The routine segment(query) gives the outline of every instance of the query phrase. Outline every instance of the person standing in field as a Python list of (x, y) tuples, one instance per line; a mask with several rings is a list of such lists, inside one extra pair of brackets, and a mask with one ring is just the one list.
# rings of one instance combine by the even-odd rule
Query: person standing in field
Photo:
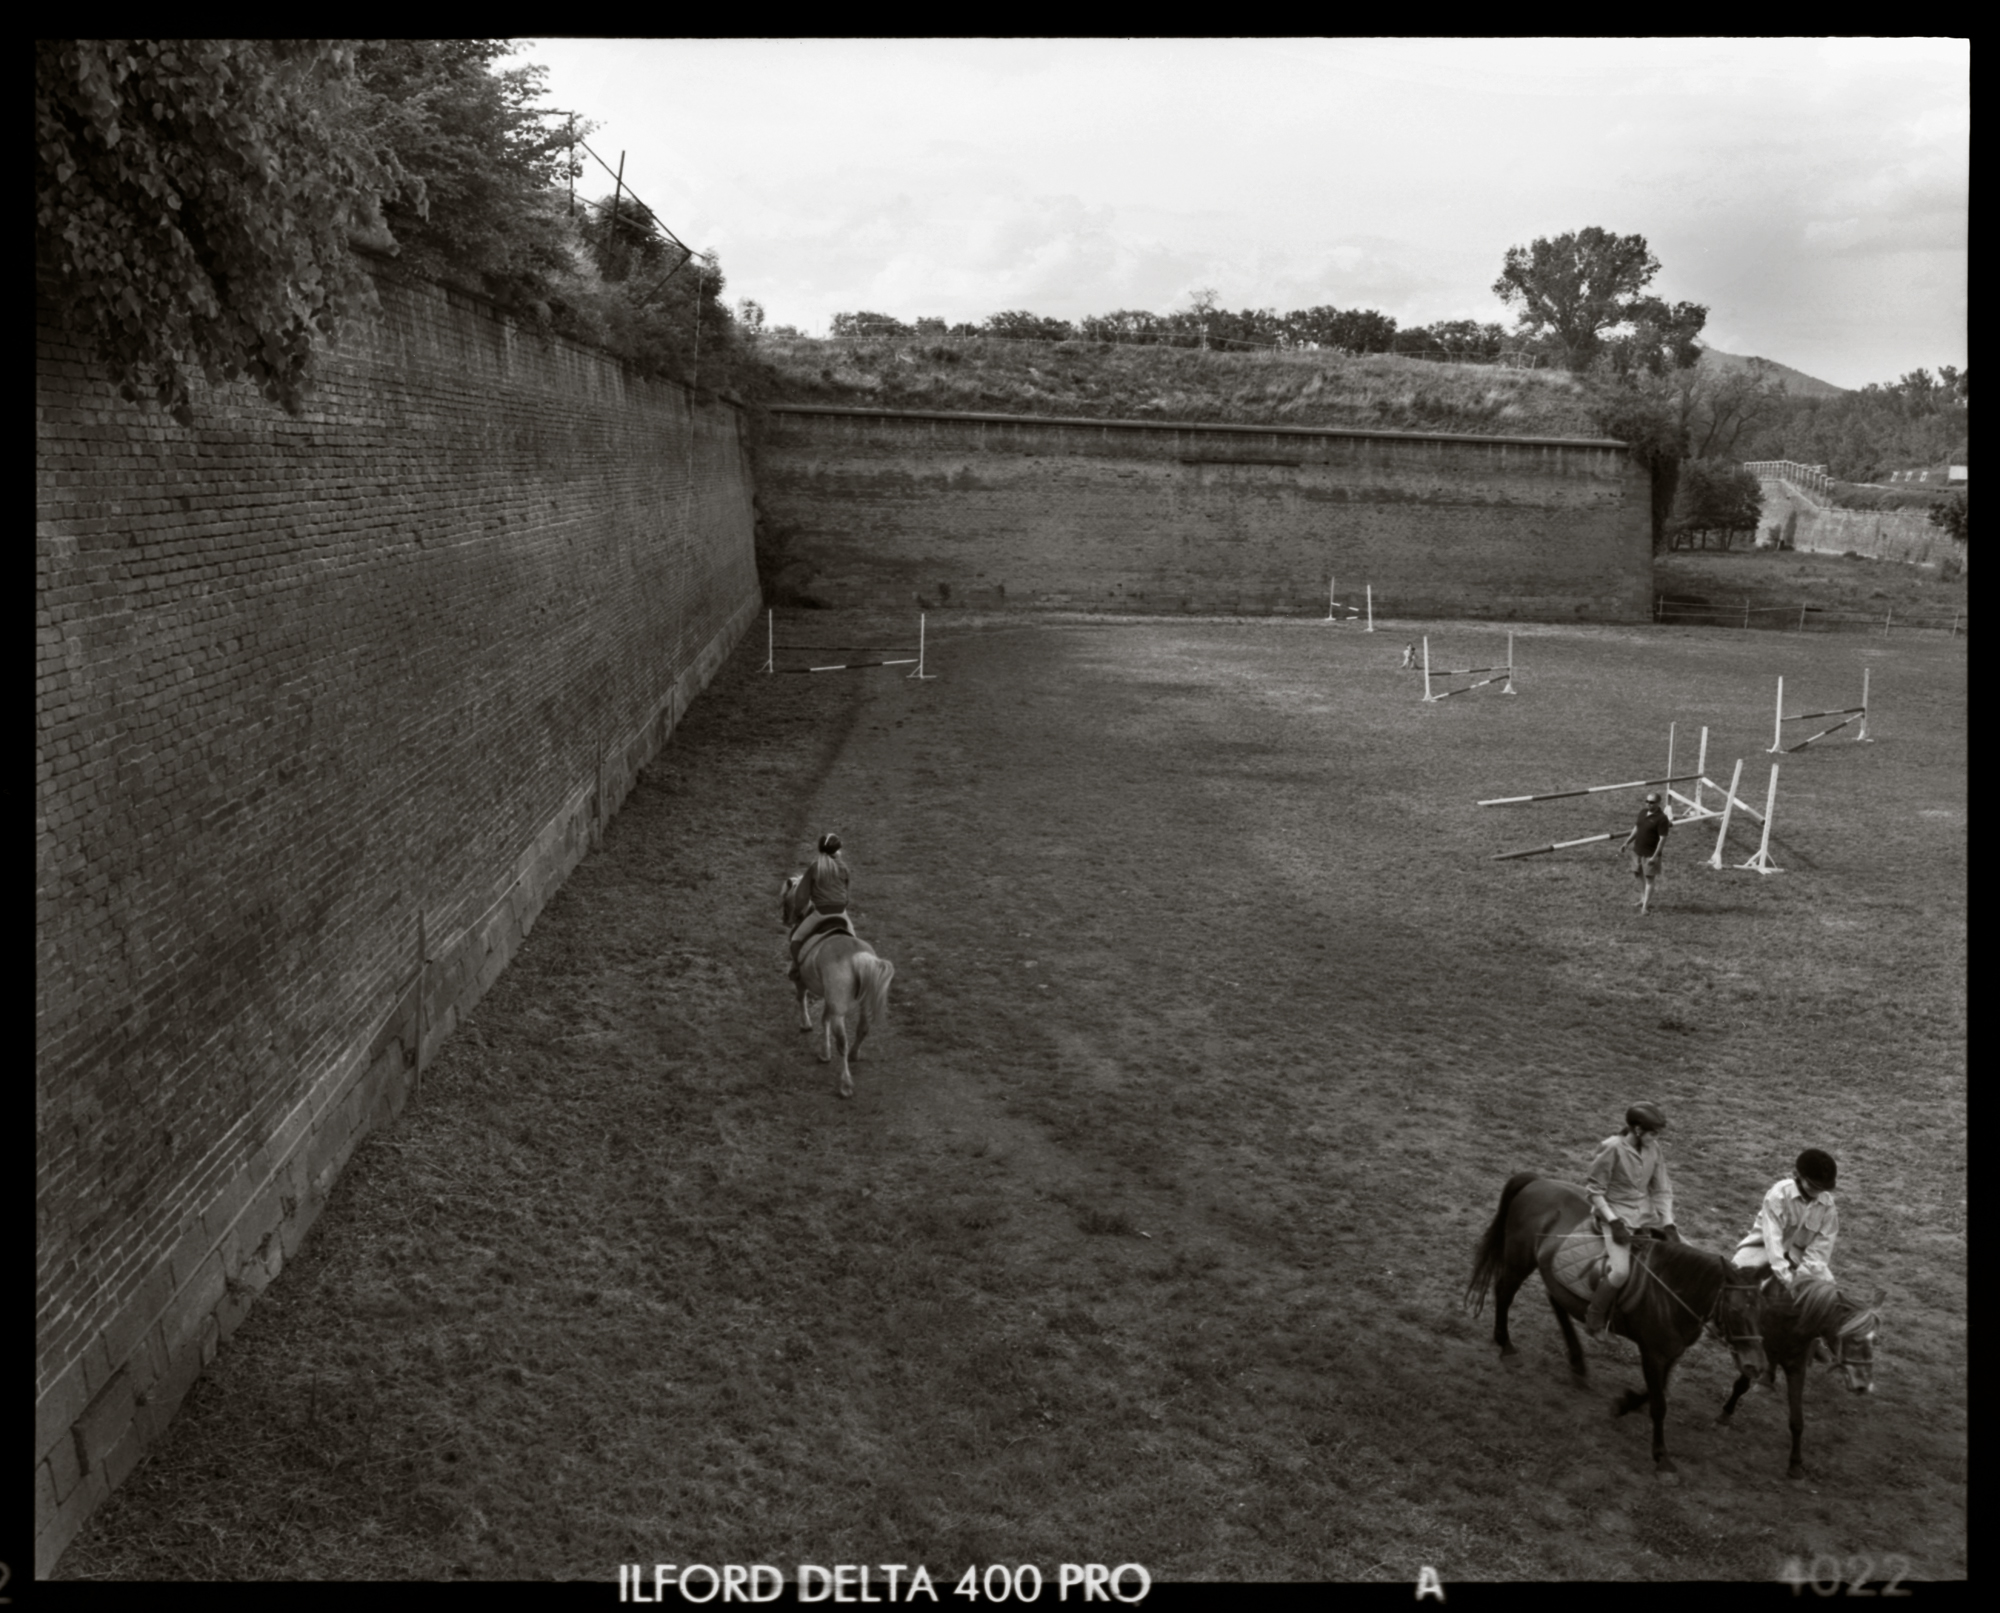
[(1642, 883), (1638, 909), (1643, 914), (1647, 913), (1653, 884), (1661, 872), (1664, 843), (1673, 823), (1662, 806), (1660, 794), (1650, 791), (1632, 830), (1621, 844), (1632, 872)]
[(1663, 1111), (1653, 1103), (1637, 1103), (1627, 1109), (1625, 1129), (1602, 1142), (1586, 1177), (1585, 1190), (1604, 1241), (1608, 1266), (1591, 1298), (1585, 1318), (1586, 1330), (1594, 1337), (1602, 1337), (1614, 1305), (1631, 1272), (1631, 1246), (1635, 1235), (1646, 1231), (1680, 1242), (1674, 1222), (1673, 1189), (1658, 1139), (1667, 1124)]

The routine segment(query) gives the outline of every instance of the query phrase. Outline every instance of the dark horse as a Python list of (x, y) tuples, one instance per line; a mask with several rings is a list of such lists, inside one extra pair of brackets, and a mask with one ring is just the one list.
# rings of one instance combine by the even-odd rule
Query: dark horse
[[(1785, 1369), (1792, 1450), (1787, 1477), (1802, 1480), (1803, 1388), (1808, 1367), (1815, 1354), (1831, 1362), (1830, 1370), (1841, 1372), (1851, 1393), (1873, 1393), (1874, 1342), (1880, 1320), (1877, 1310), (1882, 1292), (1866, 1306), (1843, 1297), (1829, 1283), (1811, 1284), (1796, 1299), (1775, 1282), (1762, 1286), (1756, 1319), (1771, 1362)], [(1718, 1426), (1733, 1428), (1732, 1413), (1754, 1379), (1747, 1372), (1739, 1376), (1718, 1420)], [(1768, 1266), (1740, 1274), (1761, 1279), (1770, 1275)]]
[[(1613, 1405), (1618, 1417), (1650, 1402), (1655, 1470), (1662, 1478), (1676, 1473), (1663, 1438), (1667, 1381), (1674, 1364), (1707, 1326), (1716, 1330), (1734, 1353), (1740, 1374), (1762, 1374), (1767, 1364), (1754, 1320), (1755, 1283), (1739, 1279), (1726, 1259), (1676, 1242), (1642, 1238), (1634, 1243), (1632, 1269), (1612, 1318), (1613, 1329), (1639, 1344), (1645, 1389), (1627, 1391)], [(1505, 1358), (1517, 1354), (1508, 1334), (1508, 1310), (1520, 1285), (1539, 1268), (1563, 1333), (1573, 1376), (1580, 1382), (1587, 1378), (1587, 1367), (1572, 1320), (1587, 1311), (1588, 1295), (1571, 1289), (1554, 1273), (1554, 1259), (1569, 1234), (1592, 1227), (1592, 1213), (1584, 1191), (1570, 1184), (1523, 1171), (1506, 1182), (1496, 1214), (1479, 1246), (1465, 1301), (1477, 1311), (1496, 1277), (1494, 1338)]]

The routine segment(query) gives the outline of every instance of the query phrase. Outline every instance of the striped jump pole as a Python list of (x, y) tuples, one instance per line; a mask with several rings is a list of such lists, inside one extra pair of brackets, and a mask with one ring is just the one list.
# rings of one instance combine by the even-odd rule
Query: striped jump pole
[(1770, 874), (1783, 871), (1771, 862), (1768, 849), (1778, 781), (1778, 764), (1772, 763), (1769, 779), (1762, 837), (1759, 848), (1745, 863), (1736, 866), (1742, 869), (1753, 869), (1761, 874)]
[(1693, 780), (1698, 775), (1684, 775), (1674, 778), (1630, 781), (1565, 791), (1480, 800), (1476, 804), (1482, 807), (1512, 804), (1521, 804), (1556, 799), (1570, 798), (1590, 794), (1666, 785)]
[(1612, 831), (1581, 838), (1513, 851), (1494, 854), (1490, 860), (1508, 860), (1549, 853), (1576, 846), (1600, 842), (1613, 838), (1617, 831)]
[(936, 676), (925, 672), (926, 640), (926, 616), (920, 613), (920, 639), (917, 656), (890, 658), (860, 662), (836, 663), (798, 667), (776, 668), (774, 660), (775, 649), (771, 611), (767, 611), (767, 659), (762, 671), (766, 673), (811, 674), (849, 670), (907, 665), (914, 666), (917, 670), (908, 676), (930, 681)]
[[(1514, 673), (1513, 633), (1510, 629), (1508, 636), (1508, 659), (1504, 665), (1433, 671), (1429, 663), (1428, 636), (1424, 636), (1424, 666), (1425, 686), (1424, 703), (1433, 703), (1501, 681), (1505, 685), (1499, 692), (1508, 696), (1516, 693), (1512, 685)], [(1472, 676), (1481, 673), (1494, 674), (1464, 687), (1431, 694), (1431, 679), (1458, 676)]]
[[(1858, 721), (1861, 726), (1854, 738), (1855, 742), (1867, 742), (1866, 723), (1869, 700), (1871, 668), (1864, 666), (1864, 683), (1862, 703), (1854, 708), (1831, 708), (1826, 710), (1786, 715), (1783, 711), (1783, 677), (1778, 678), (1773, 743), (1767, 754), (1795, 752)], [(1788, 721), (1804, 721), (1838, 715), (1843, 720), (1788, 747), (1783, 742), (1783, 724)]]
[[(1343, 605), (1337, 600), (1337, 578), (1330, 575), (1329, 588), (1329, 611), (1326, 621), (1352, 622), (1363, 618), (1363, 608), (1354, 606), (1350, 603)], [(1366, 626), (1364, 630), (1370, 632), (1374, 631), (1372, 619), (1372, 586), (1366, 586)]]

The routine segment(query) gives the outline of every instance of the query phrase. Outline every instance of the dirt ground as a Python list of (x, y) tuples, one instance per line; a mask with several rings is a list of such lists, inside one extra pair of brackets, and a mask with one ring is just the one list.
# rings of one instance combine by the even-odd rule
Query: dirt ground
[[(765, 678), (761, 632), (734, 655), (434, 1070), (403, 1123), (362, 1149), (312, 1238), (197, 1388), (171, 1434), (69, 1550), (73, 1577), (615, 1577), (618, 1562), (925, 1563), (939, 1579), (985, 1563), (1143, 1562), (1159, 1580), (1284, 1579), (1767, 1579), (1825, 1554), (1907, 1562), (1913, 1579), (1966, 1574), (1965, 645), (1845, 642), (1704, 630), (1522, 628), (1518, 697), (1486, 690), (1428, 707), (1396, 658), (1419, 624), (1367, 635), (1314, 623), (932, 620), (928, 683), (893, 670)], [(1885, 1289), (1877, 1394), (1853, 1400), (1817, 1374), (1807, 1391), (1806, 1482), (1786, 1483), (1783, 1401), (1758, 1392), (1724, 1433), (1711, 1425), (1732, 1377), (1722, 1349), (1699, 1344), (1676, 1374), (1667, 1433), (1683, 1482), (1651, 1476), (1645, 1418), (1606, 1414), (1638, 1366), (1623, 1340), (1592, 1346), (1592, 1389), (1569, 1387), (1555, 1322), (1532, 1284), (1515, 1304), (1512, 1364), (1461, 1304), (1475, 1241), (1518, 1168), (1575, 1178), (1638, 1097), (1665, 1104), (1684, 1235), (1725, 1249), (1801, 1146), (1830, 1147), (1842, 1164), (1842, 1284)], [(1840, 703), (1873, 668), (1872, 743), (1784, 758), (1771, 875), (1705, 868), (1715, 825), (1677, 832), (1650, 918), (1608, 847), (1495, 863), (1493, 851), (1630, 825), (1629, 796), (1481, 811), (1476, 799), (1664, 774), (1668, 722), (1712, 728), (1711, 775), (1744, 758), (1744, 794), (1763, 804), (1773, 676), (1804, 699)], [(793, 1024), (776, 893), (825, 829), (847, 841), (859, 931), (897, 965), (891, 1010), (843, 1101)], [(781, 642), (894, 645), (896, 628), (822, 614), (779, 625)], [(1488, 660), (1498, 629), (1431, 623), (1433, 661)]]

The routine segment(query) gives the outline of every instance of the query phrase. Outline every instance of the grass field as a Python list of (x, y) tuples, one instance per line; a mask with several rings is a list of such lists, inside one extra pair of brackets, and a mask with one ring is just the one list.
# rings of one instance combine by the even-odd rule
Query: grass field
[[(736, 653), (428, 1079), (421, 1105), (358, 1153), (317, 1229), (192, 1395), (173, 1430), (69, 1550), (68, 1577), (614, 1577), (618, 1562), (924, 1563), (941, 1585), (975, 1563), (1143, 1562), (1158, 1580), (1565, 1580), (1771, 1579), (1789, 1557), (1902, 1557), (1916, 1579), (1967, 1574), (1966, 673), (1964, 642), (1638, 628), (1522, 628), (1517, 698), (1485, 691), (1426, 707), (1396, 657), (1418, 630), (1457, 665), (1504, 642), (1492, 624), (1395, 624), (1373, 636), (1307, 622), (932, 621), (932, 683), (890, 672), (762, 678), (762, 636)], [(1787, 1483), (1783, 1400), (1759, 1392), (1719, 1431), (1729, 1359), (1705, 1341), (1676, 1372), (1667, 1431), (1680, 1486), (1651, 1477), (1646, 1418), (1607, 1415), (1638, 1366), (1622, 1340), (1591, 1346), (1591, 1389), (1570, 1387), (1554, 1319), (1532, 1285), (1516, 1304), (1511, 1365), (1461, 1303), (1476, 1241), (1516, 1169), (1576, 1178), (1637, 1097), (1665, 1105), (1682, 1232), (1721, 1250), (1804, 1145), (1840, 1159), (1842, 1285), (1885, 1294), (1875, 1396), (1853, 1399), (1817, 1373), (1806, 1394), (1805, 1482)], [(1773, 678), (1814, 707), (1848, 700), (1872, 668), (1871, 745), (1831, 740), (1782, 761), (1771, 876), (1707, 869), (1713, 825), (1676, 833), (1651, 917), (1608, 847), (1496, 864), (1493, 851), (1630, 825), (1629, 796), (1480, 810), (1476, 799), (1660, 775), (1669, 722), (1711, 728), (1711, 774), (1744, 758), (1746, 793), (1762, 804)], [(775, 894), (826, 827), (847, 839), (861, 929), (897, 967), (892, 1011), (844, 1102), (793, 1026)], [(790, 626), (801, 642), (900, 643), (824, 613)]]

